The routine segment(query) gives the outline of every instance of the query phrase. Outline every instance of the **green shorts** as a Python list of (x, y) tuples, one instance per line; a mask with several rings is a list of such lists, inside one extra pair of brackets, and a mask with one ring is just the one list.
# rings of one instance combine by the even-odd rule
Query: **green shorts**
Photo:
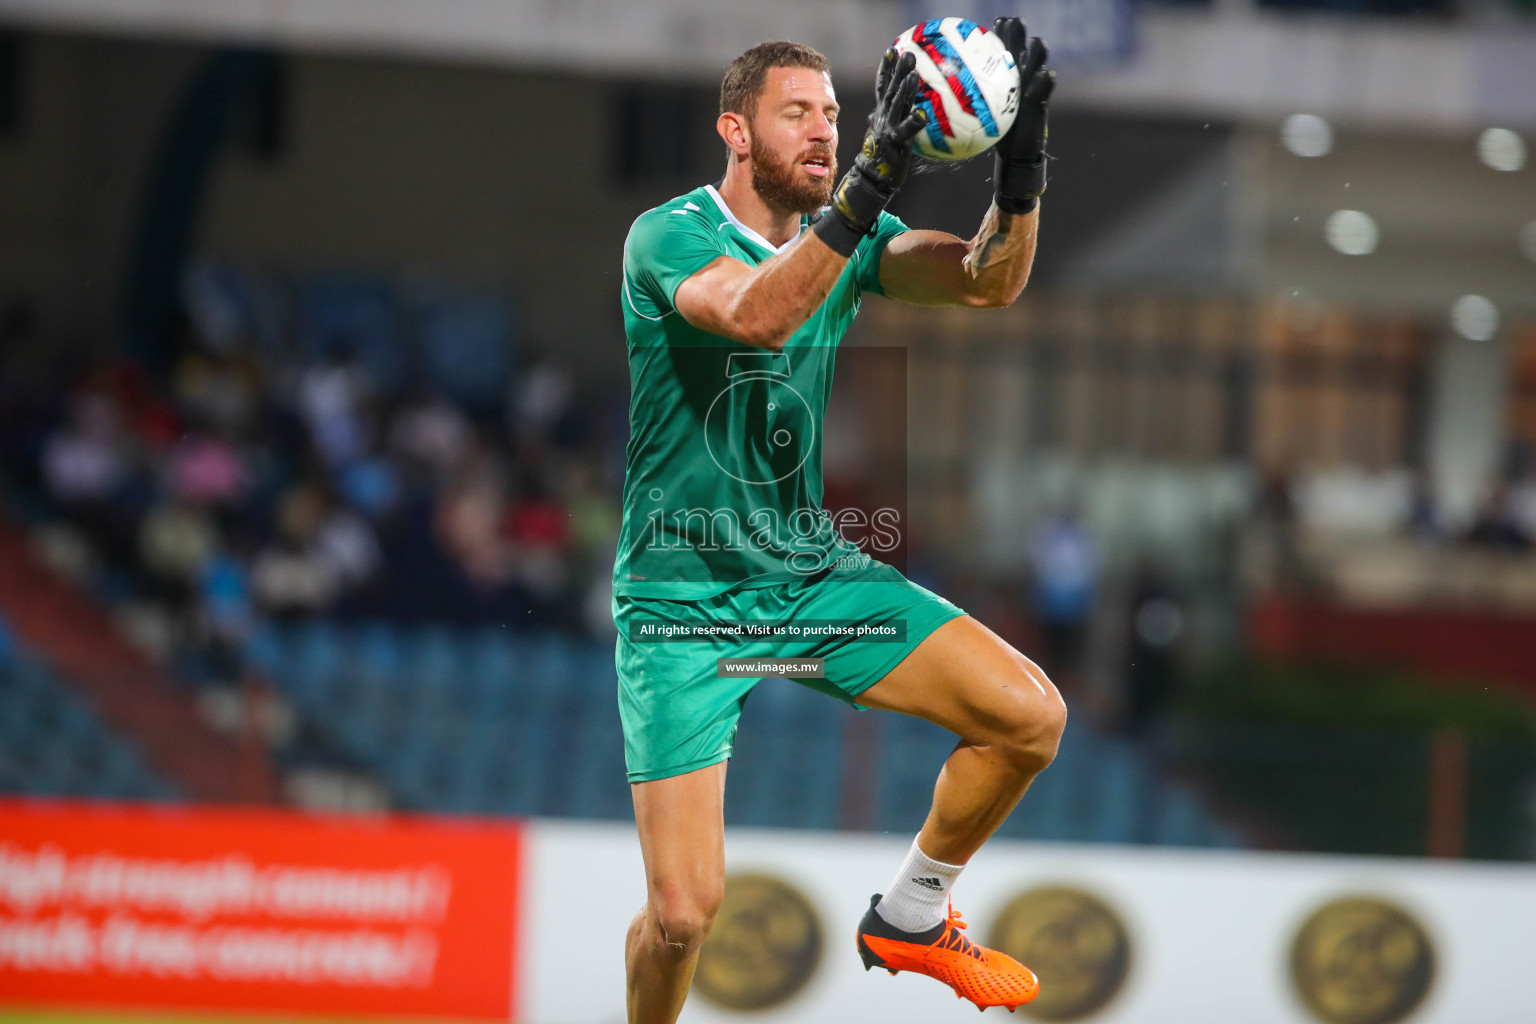
[[(679, 775), (729, 759), (743, 704), (759, 678), (718, 677), (717, 658), (824, 658), (825, 677), (794, 680), (858, 707), (855, 698), (885, 676), (937, 627), (966, 613), (957, 606), (889, 569), (888, 578), (870, 581), (799, 581), (752, 589), (736, 589), (704, 599), (679, 600), (615, 595), (612, 606), (618, 633), (616, 656), (619, 701), (629, 782), (642, 782)], [(750, 639), (736, 637), (661, 641), (638, 638), (640, 632), (659, 623), (731, 623), (735, 622), (798, 624), (805, 636)], [(857, 622), (864, 635), (854, 635), (847, 624)], [(823, 630), (821, 623), (843, 623)]]

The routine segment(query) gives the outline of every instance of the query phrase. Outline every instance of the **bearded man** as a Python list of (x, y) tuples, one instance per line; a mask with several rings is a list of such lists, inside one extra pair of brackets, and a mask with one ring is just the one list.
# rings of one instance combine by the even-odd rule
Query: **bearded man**
[[(729, 152), (725, 176), (639, 216), (625, 241), (622, 293), (632, 391), (622, 529), (614, 574), (616, 657), (626, 758), (647, 881), (647, 897), (626, 942), (630, 1024), (674, 1024), (724, 891), (724, 778), (742, 704), (765, 672), (762, 659), (792, 659), (799, 682), (851, 704), (913, 714), (952, 730), (959, 738), (938, 779), (930, 813), (893, 880), (856, 929), (864, 966), (926, 973), (982, 1007), (1025, 1003), (1038, 991), (1034, 974), (1011, 958), (969, 941), (947, 897), (963, 866), (1011, 812), (1033, 779), (1054, 757), (1067, 714), (1058, 692), (1040, 668), (962, 610), (846, 541), (822, 508), (821, 437), (836, 348), (867, 293), (915, 304), (994, 307), (1010, 305), (1025, 287), (1033, 260), (1045, 170), (1046, 104), (1054, 83), (1043, 44), (1010, 17), (995, 26), (1020, 72), (1017, 118), (996, 147), (993, 202), (973, 240), (908, 227), (884, 209), (908, 175), (912, 138), (931, 113), (931, 99), (919, 102), (915, 57), (888, 51), (877, 75), (876, 106), (855, 164), (837, 185), (838, 108), (826, 58), (808, 46), (785, 42), (761, 43), (733, 62), (722, 83), (717, 129)], [(830, 620), (863, 624), (900, 642), (868, 642), (868, 633), (782, 628)]]

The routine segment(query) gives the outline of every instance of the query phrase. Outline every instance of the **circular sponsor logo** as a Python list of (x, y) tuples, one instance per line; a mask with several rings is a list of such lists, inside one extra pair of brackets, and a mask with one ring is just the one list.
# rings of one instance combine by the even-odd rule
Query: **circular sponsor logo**
[(822, 959), (822, 925), (812, 905), (800, 891), (780, 879), (765, 875), (734, 875), (726, 879), (724, 898), (711, 933), (701, 951), (693, 984), (694, 990), (715, 1005), (734, 1010), (762, 1010), (785, 1002), (804, 988)]
[(1131, 945), (1128, 931), (1118, 914), (1101, 899), (1074, 887), (1041, 887), (1021, 894), (1004, 908), (992, 928), (988, 943), (1032, 968), (1040, 980), (1039, 996), (1019, 1009), (1035, 1019), (1054, 1022), (1079, 1021), (1101, 1010), (1120, 991), (1130, 971)]
[(1394, 1024), (1410, 1015), (1423, 1001), (1434, 979), (1435, 953), (1426, 929), (1402, 908), (1379, 899), (1358, 897), (1337, 900), (1320, 907), (1302, 924), (1291, 947), (1290, 968), (1294, 987), (1314, 1017), (1325, 1024)]

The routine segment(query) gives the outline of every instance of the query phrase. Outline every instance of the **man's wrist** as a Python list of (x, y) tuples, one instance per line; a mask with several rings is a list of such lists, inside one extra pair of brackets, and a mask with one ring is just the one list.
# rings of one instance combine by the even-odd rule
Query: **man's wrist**
[(867, 233), (852, 223), (834, 207), (826, 211), (811, 228), (821, 241), (843, 258), (850, 258)]
[(1005, 159), (1000, 153), (997, 159), (994, 173), (995, 201), (1001, 211), (1013, 214), (1027, 213), (1035, 208), (1046, 187), (1046, 162), (1043, 155), (1030, 162)]
[(994, 202), (1000, 211), (1012, 215), (1024, 215), (1034, 210), (1038, 206), (1039, 196), (1030, 196), (1021, 198), (1007, 196), (998, 192), (994, 197)]
[(830, 209), (816, 224), (815, 229), (824, 242), (842, 255), (850, 256), (859, 243), (873, 231), (890, 197), (883, 194), (861, 175), (856, 164), (842, 180), (833, 195)]

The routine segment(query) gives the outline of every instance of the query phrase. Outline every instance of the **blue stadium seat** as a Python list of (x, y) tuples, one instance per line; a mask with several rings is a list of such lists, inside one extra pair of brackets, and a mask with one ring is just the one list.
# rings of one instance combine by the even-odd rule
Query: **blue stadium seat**
[(467, 674), (480, 686), (505, 680), (513, 675), (519, 648), (518, 635), (511, 632), (504, 627), (495, 626), (474, 630), (464, 639), (464, 656)]
[(450, 689), (460, 686), (464, 672), (459, 640), (447, 627), (427, 627), (410, 633), (406, 642), (404, 674), (406, 685), (413, 688)]
[(281, 633), (269, 623), (262, 622), (256, 625), (246, 639), (244, 646), (244, 656), (253, 668), (267, 676), (276, 679), (286, 673), (285, 661), (286, 655), (284, 639)]
[(528, 815), (547, 814), (558, 815), (563, 808), (552, 796), (551, 791), (561, 765), (557, 765), (560, 751), (556, 732), (548, 721), (531, 715), (512, 721), (499, 762), (508, 781), (507, 791), (512, 813)]
[(1143, 812), (1149, 788), (1146, 766), (1137, 763), (1124, 744), (1106, 744), (1095, 770), (1092, 832), (1085, 838), (1095, 841), (1127, 843), (1144, 841)]
[(350, 663), (358, 685), (370, 688), (389, 689), (401, 685), (406, 659), (398, 629), (383, 623), (369, 623), (357, 629), (350, 647)]
[(632, 817), (632, 805), (624, 762), (622, 731), (616, 708), (606, 708), (601, 712), (588, 714), (577, 733), (573, 758), (570, 764), (570, 783), (568, 794), (572, 816), (610, 819)]
[(111, 732), (89, 706), (53, 675), (46, 665), (17, 649), (9, 660), (0, 664), (0, 790), (40, 796), (179, 799), (182, 794), (150, 774), (131, 742)]
[(573, 653), (575, 671), (571, 680), (573, 692), (582, 702), (615, 704), (617, 692), (617, 679), (613, 646), (583, 642)]
[[(466, 813), (628, 818), (633, 813), (625, 778), (612, 647), (549, 630), (427, 627), (407, 630), (375, 622), (349, 632), (317, 623), (279, 632), (261, 645), (278, 681), (317, 725), (390, 787), (400, 807)], [(1212, 820), (1196, 794), (1162, 779), (1136, 748), (1077, 717), (1070, 720), (1056, 761), (1035, 783), (1000, 835), (1049, 840), (1235, 845), (1239, 837)], [(842, 811), (845, 732), (852, 709), (792, 681), (771, 679), (758, 684), (747, 703), (730, 773), (727, 819), (733, 825), (836, 828)], [(953, 735), (907, 715), (881, 715), (879, 719), (874, 827), (902, 835), (917, 830), (928, 810), (935, 776), (954, 744)], [(0, 687), (0, 737), (9, 736), (2, 721), (71, 720), (80, 731), (79, 714), (61, 705), (37, 705), (27, 685), (14, 680)], [(27, 760), (27, 745), (5, 741), (0, 779)], [(63, 786), (75, 770), (61, 753), (56, 766), (38, 785)], [(104, 768), (115, 787), (133, 784)]]
[(940, 727), (913, 717), (902, 715), (884, 715), (880, 721), (881, 733), (876, 824), (880, 830), (899, 833), (914, 832), (922, 825), (930, 806), (934, 781), (942, 764), (954, 745), (954, 737)]
[(419, 303), (422, 369), (433, 382), (446, 393), (473, 408), (493, 407), (503, 394), (512, 368), (512, 323), (505, 301), (498, 296), (438, 296)]
[(332, 275), (313, 278), (302, 285), (298, 303), (298, 336), (306, 354), (315, 359), (335, 354), (356, 353), (363, 359), (371, 376), (386, 386), (399, 382), (405, 374), (407, 356), (392, 284), (382, 277)]
[(767, 679), (757, 684), (749, 696), (738, 733), (729, 778), (728, 821), (739, 825), (832, 828), (838, 824), (841, 799), (843, 708), (833, 699), (785, 679)]
[(570, 644), (563, 635), (552, 632), (546, 632), (535, 637), (530, 645), (526, 662), (526, 690), (529, 700), (543, 709), (576, 704), (579, 699), (572, 684), (579, 667), (577, 660)]
[(338, 630), (328, 623), (314, 622), (296, 628), (289, 639), (287, 665), (283, 678), (289, 693), (303, 706), (327, 706), (338, 689), (346, 660)]

